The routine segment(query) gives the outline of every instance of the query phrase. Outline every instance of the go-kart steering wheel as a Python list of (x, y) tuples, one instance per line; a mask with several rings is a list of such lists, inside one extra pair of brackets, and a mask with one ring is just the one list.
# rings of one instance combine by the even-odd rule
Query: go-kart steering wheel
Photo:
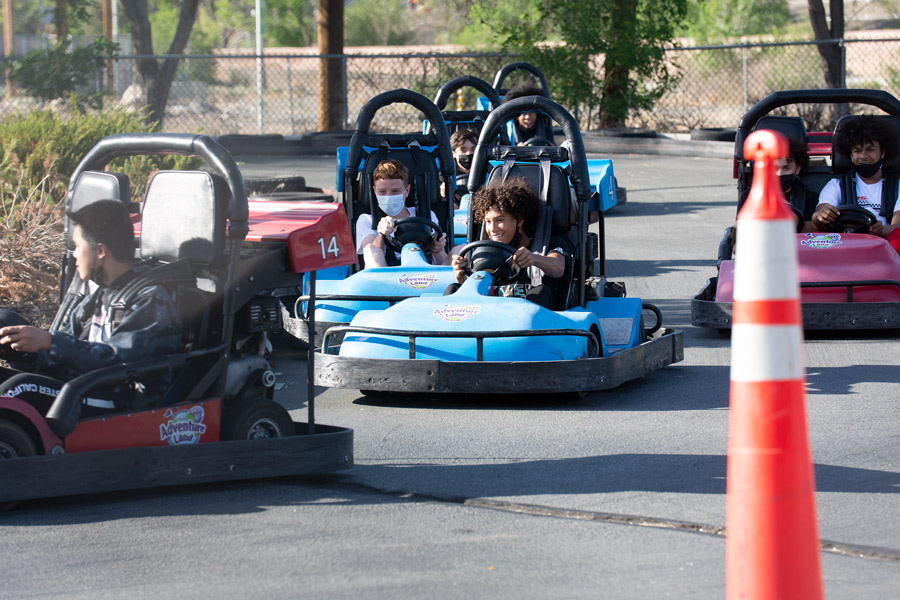
[(555, 146), (555, 144), (545, 138), (541, 137), (533, 137), (524, 142), (524, 146)]
[(868, 233), (870, 225), (876, 222), (877, 218), (869, 211), (861, 207), (853, 205), (837, 206), (837, 208), (840, 214), (830, 223), (826, 224), (826, 231), (836, 233)]
[[(512, 258), (517, 249), (510, 245), (490, 240), (479, 240), (467, 244), (460, 249), (459, 255), (465, 258), (469, 253), (473, 253), (464, 270), (467, 275), (471, 275), (474, 271), (485, 271), (491, 273), (494, 285), (501, 286), (515, 283), (521, 278), (525, 271), (513, 262)], [(476, 254), (472, 251), (480, 249)]]
[[(400, 252), (405, 244), (412, 243), (416, 243), (424, 250), (426, 250), (425, 244), (431, 239), (438, 238), (443, 234), (441, 227), (436, 223), (424, 217), (408, 217), (395, 220), (393, 235), (385, 236), (385, 244), (396, 252)], [(424, 225), (430, 228), (427, 232), (422, 228), (410, 227), (414, 225)], [(438, 234), (433, 237), (433, 233)]]

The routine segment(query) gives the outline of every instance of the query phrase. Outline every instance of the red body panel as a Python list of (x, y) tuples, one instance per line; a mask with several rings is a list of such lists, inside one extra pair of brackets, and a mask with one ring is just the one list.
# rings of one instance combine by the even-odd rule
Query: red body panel
[(65, 440), (66, 453), (71, 453), (133, 447), (144, 447), (202, 443), (220, 441), (221, 400), (217, 398), (202, 402), (130, 413), (81, 420), (75, 429)]
[(342, 205), (334, 203), (304, 202), (249, 201), (249, 223), (250, 231), (246, 239), (250, 241), (282, 241), (287, 243), (291, 270), (299, 273), (352, 264), (357, 261), (354, 241), (351, 236), (347, 217)]
[[(796, 235), (798, 247), (798, 278), (800, 282), (832, 282), (890, 280), (900, 282), (900, 257), (887, 241), (879, 237), (865, 234), (845, 234), (814, 233)], [(900, 302), (900, 287), (891, 285), (866, 285), (854, 287), (852, 293), (854, 302)], [(801, 292), (801, 302), (847, 302), (847, 291), (845, 287), (824, 287), (820, 288), (803, 288)], [(715, 302), (732, 302), (733, 294), (734, 260), (721, 262)]]

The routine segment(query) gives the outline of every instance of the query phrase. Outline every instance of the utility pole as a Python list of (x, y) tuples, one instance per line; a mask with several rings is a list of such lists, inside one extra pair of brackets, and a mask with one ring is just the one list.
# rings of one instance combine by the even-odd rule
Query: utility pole
[(318, 131), (334, 131), (342, 128), (343, 98), (343, 78), (342, 59), (339, 55), (343, 54), (343, 20), (344, 0), (319, 0), (318, 23), (318, 48), (320, 56), (332, 55), (328, 58), (320, 58), (319, 69), (319, 98)]
[[(2, 0), (3, 31), (4, 45), (4, 55), (9, 58), (15, 54), (15, 24), (13, 0)], [(8, 98), (16, 95), (16, 84), (9, 79), (9, 70), (7, 69), (5, 74), (5, 78)]]

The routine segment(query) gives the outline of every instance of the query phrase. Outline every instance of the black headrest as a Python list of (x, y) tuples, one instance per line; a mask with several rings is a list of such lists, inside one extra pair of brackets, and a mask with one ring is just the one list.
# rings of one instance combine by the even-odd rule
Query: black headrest
[[(74, 212), (92, 203), (100, 200), (117, 199), (126, 203), (130, 203), (130, 183), (128, 177), (123, 173), (99, 171), (84, 171), (79, 176), (75, 184), (67, 210)], [(75, 249), (72, 240), (72, 228), (67, 226), (67, 247), (70, 251)]]
[[(554, 231), (566, 230), (571, 225), (570, 216), (572, 215), (573, 203), (567, 176), (559, 165), (551, 165), (549, 183), (547, 190), (547, 202), (552, 208), (553, 221), (551, 226)], [(509, 170), (507, 178), (523, 178), (539, 197), (541, 192), (541, 168), (539, 164), (517, 163)], [(497, 184), (502, 180), (502, 166), (496, 166), (490, 174), (488, 185)]]
[[(753, 127), (752, 131), (765, 130), (772, 130), (784, 136), (790, 145), (807, 143), (807, 137), (805, 125), (801, 117), (793, 116), (766, 115), (760, 118)], [(743, 146), (738, 149), (736, 145), (735, 152), (740, 151), (740, 155), (735, 157), (741, 160), (753, 160), (743, 156)]]
[(170, 261), (185, 258), (192, 262), (207, 265), (224, 256), (226, 223), (225, 212), (230, 198), (227, 184), (222, 177), (203, 171), (160, 171), (155, 174), (149, 183), (142, 210), (141, 223), (140, 258)]
[[(434, 210), (439, 198), (439, 176), (437, 166), (433, 155), (428, 151), (416, 148), (393, 148), (387, 149), (379, 148), (367, 156), (362, 167), (362, 183), (360, 187), (360, 196), (358, 200), (357, 211), (369, 212), (377, 206), (372, 193), (373, 174), (378, 165), (385, 159), (397, 160), (405, 165), (409, 172), (410, 193), (406, 201), (407, 206), (416, 206), (420, 209)], [(427, 217), (429, 213), (425, 212), (419, 216)], [(374, 224), (378, 219), (373, 219)]]
[[(894, 138), (898, 140), (897, 147), (900, 147), (900, 116), (896, 115), (876, 115), (872, 117), (877, 120), (880, 126), (884, 127)], [(832, 152), (832, 170), (837, 173), (845, 173), (852, 169), (852, 160), (850, 156), (833, 147)], [(896, 170), (900, 169), (900, 151), (898, 154), (892, 157), (886, 157), (883, 163), (883, 168), (887, 170)], [(840, 118), (835, 127), (833, 139), (837, 137), (838, 132), (847, 119), (853, 117), (853, 115), (845, 115)]]

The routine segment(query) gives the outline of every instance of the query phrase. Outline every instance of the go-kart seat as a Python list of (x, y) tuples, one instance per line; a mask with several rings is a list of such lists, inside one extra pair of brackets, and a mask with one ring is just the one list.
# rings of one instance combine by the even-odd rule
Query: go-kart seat
[[(88, 205), (101, 200), (115, 199), (129, 204), (131, 212), (137, 213), (139, 209), (136, 204), (131, 204), (130, 182), (128, 176), (122, 173), (99, 171), (83, 171), (73, 186), (68, 207), (73, 213)], [(72, 256), (74, 250), (73, 229), (67, 216), (65, 221), (66, 241), (66, 253), (63, 259), (63, 267), (59, 291), (60, 307), (50, 328), (54, 332), (62, 327), (74, 306), (88, 291), (88, 284), (75, 277), (75, 262)]]
[(549, 249), (551, 235), (556, 234), (564, 238), (572, 255), (567, 262), (563, 283), (560, 287), (560, 297), (556, 298), (555, 306), (562, 306), (568, 303), (569, 290), (573, 282), (573, 270), (578, 261), (577, 253), (580, 246), (577, 239), (576, 212), (567, 176), (560, 166), (548, 163), (544, 169), (541, 164), (531, 163), (515, 163), (506, 168), (502, 165), (495, 167), (488, 177), (488, 186), (512, 178), (522, 178), (534, 190), (541, 200), (531, 250), (545, 254)]
[[(884, 181), (882, 199), (882, 215), (890, 222), (893, 212), (898, 209), (895, 205), (900, 185), (900, 151), (894, 156), (885, 158), (882, 166)], [(852, 174), (853, 163), (851, 157), (834, 146), (832, 153), (832, 171), (841, 177), (842, 197), (842, 203), (855, 204), (855, 191)], [(873, 117), (878, 121), (879, 125), (887, 129), (897, 142), (897, 147), (900, 148), (900, 115), (877, 115)], [(836, 137), (840, 128), (854, 115), (845, 115), (840, 118), (835, 126), (834, 135)]]
[(225, 260), (225, 210), (229, 200), (229, 190), (223, 178), (204, 171), (160, 171), (154, 175), (148, 186), (141, 215), (140, 258), (154, 266), (139, 277), (140, 283), (130, 287), (139, 288), (153, 281), (176, 287), (176, 298), (183, 326), (183, 351), (194, 355), (178, 375), (162, 403), (167, 404), (198, 397), (204, 393), (211, 383), (197, 388), (198, 383), (215, 379), (206, 375), (217, 363), (217, 352), (202, 352), (222, 342), (222, 315), (211, 309), (219, 305)]
[[(434, 157), (431, 152), (418, 148), (392, 148), (382, 145), (366, 156), (360, 174), (361, 181), (353, 209), (354, 221), (351, 225), (355, 237), (356, 218), (363, 213), (371, 214), (373, 225), (386, 215), (379, 207), (372, 191), (374, 182), (373, 175), (376, 168), (384, 159), (394, 159), (404, 164), (409, 171), (410, 189), (406, 205), (415, 207), (417, 216), (429, 218), (430, 212), (434, 212), (438, 218), (438, 224), (443, 230), (452, 232), (452, 223), (447, 220), (448, 209), (440, 195), (440, 177)], [(387, 254), (392, 257), (392, 253)]]

